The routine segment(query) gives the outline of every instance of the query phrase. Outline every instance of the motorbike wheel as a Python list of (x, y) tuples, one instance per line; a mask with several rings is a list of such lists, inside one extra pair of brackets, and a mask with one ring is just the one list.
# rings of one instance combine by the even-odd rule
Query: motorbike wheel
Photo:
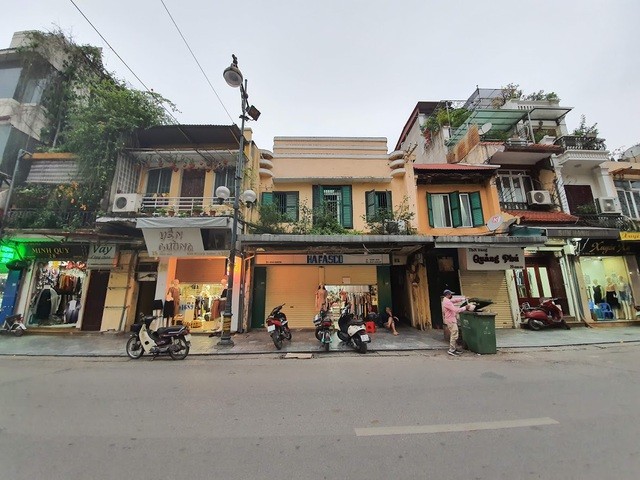
[(531, 319), (528, 320), (528, 325), (530, 329), (536, 331), (540, 330), (540, 325), (535, 320)]
[(18, 327), (13, 330), (13, 334), (17, 337), (21, 337), (24, 333), (24, 331), (23, 329)]
[(365, 354), (367, 351), (367, 343), (362, 341), (360, 335), (357, 334), (353, 337), (353, 341), (356, 348), (360, 353)]
[(330, 336), (331, 338), (331, 334), (329, 331), (325, 331), (324, 334), (324, 347), (325, 351), (329, 351), (330, 347), (330, 343), (331, 341)]
[(338, 330), (337, 335), (341, 341), (346, 342), (348, 342), (349, 338), (348, 335), (341, 331), (339, 331)]
[(281, 349), (283, 345), (283, 341), (281, 336), (280, 335), (277, 331), (273, 331), (271, 335), (273, 341), (276, 348), (279, 350)]
[[(190, 348), (187, 344), (186, 340), (182, 337), (177, 337), (169, 348), (169, 354), (173, 360), (182, 360), (186, 358), (189, 352)], [(175, 351), (172, 347), (176, 347), (174, 346), (179, 346), (179, 350)]]
[(318, 341), (322, 341), (323, 337), (322, 327), (316, 327), (315, 332), (315, 336)]
[(144, 351), (140, 342), (139, 338), (135, 337), (131, 337), (128, 341), (126, 347), (126, 351), (128, 356), (132, 359), (139, 359), (143, 355)]
[(287, 340), (291, 341), (292, 337), (291, 330), (287, 328), (284, 333), (284, 336)]

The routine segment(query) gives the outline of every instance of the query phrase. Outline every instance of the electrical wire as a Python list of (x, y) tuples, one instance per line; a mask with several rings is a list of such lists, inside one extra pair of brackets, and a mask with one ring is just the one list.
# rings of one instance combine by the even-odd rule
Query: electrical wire
[(213, 92), (223, 108), (232, 122), (235, 124), (235, 122), (213, 86), (207, 75), (204, 70), (186, 39), (171, 13), (165, 3), (164, 0), (160, 0), (164, 8), (169, 16), (171, 20), (192, 56), (206, 80), (209, 86)]

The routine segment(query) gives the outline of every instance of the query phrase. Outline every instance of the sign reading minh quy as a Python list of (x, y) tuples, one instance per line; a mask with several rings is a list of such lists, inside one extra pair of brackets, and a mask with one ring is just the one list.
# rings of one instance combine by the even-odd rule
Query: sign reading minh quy
[(524, 257), (524, 250), (520, 248), (479, 247), (469, 248), (465, 249), (466, 270), (503, 270), (515, 268), (524, 268), (525, 264)]

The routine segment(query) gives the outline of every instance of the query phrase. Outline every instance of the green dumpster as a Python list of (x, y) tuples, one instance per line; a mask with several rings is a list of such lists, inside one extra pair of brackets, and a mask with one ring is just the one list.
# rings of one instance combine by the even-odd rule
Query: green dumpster
[(463, 341), (472, 352), (483, 354), (495, 354), (497, 351), (496, 345), (495, 322), (495, 313), (478, 311), (492, 303), (490, 300), (469, 299), (469, 302), (477, 304), (476, 311), (467, 311), (459, 314), (460, 322), (460, 329)]

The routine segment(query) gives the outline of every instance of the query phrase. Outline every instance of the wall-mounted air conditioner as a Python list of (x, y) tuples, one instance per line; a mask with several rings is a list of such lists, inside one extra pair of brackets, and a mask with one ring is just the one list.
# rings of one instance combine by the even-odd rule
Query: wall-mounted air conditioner
[(551, 205), (552, 203), (550, 192), (546, 190), (534, 190), (527, 192), (527, 201), (529, 205)]
[(621, 213), (621, 210), (615, 197), (601, 197), (597, 199), (598, 201), (599, 213)]
[(116, 194), (112, 207), (112, 211), (115, 213), (126, 212), (133, 212), (138, 211), (141, 205), (142, 195), (138, 194)]

